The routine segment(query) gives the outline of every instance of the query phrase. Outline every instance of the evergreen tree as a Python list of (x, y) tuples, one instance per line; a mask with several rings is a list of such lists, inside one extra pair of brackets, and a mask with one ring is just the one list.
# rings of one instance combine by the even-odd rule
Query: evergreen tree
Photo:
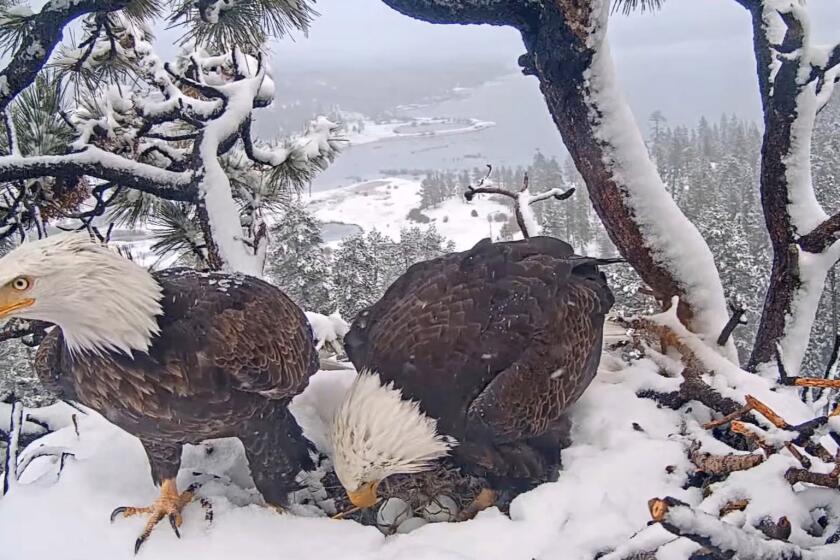
[(358, 312), (374, 303), (378, 296), (379, 286), (377, 280), (377, 259), (365, 235), (356, 235), (342, 241), (334, 255), (331, 273), (334, 304), (343, 317), (350, 321)]
[(329, 265), (324, 251), (319, 222), (298, 202), (294, 202), (289, 207), (279, 222), (271, 230), (272, 242), (266, 264), (267, 276), (304, 310), (327, 314), (333, 311), (328, 283), (329, 275)]

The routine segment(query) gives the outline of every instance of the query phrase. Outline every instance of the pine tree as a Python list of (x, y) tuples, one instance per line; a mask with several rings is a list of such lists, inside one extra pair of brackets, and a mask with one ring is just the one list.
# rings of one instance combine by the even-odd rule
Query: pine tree
[(272, 243), (266, 262), (267, 277), (280, 288), (304, 310), (327, 314), (333, 311), (329, 286), (329, 266), (324, 250), (319, 224), (300, 202), (293, 202), (276, 225), (271, 230)]
[(377, 268), (377, 259), (365, 235), (356, 235), (342, 241), (334, 253), (331, 274), (331, 282), (333, 289), (333, 300), (335, 308), (347, 319), (355, 317), (358, 312), (374, 303), (378, 297)]

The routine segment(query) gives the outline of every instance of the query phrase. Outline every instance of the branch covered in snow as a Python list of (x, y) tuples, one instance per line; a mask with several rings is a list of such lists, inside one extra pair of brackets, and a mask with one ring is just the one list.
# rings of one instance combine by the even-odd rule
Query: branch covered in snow
[(836, 557), (836, 550), (806, 549), (793, 544), (776, 540), (768, 540), (755, 533), (749, 533), (711, 515), (696, 511), (683, 502), (671, 497), (650, 499), (649, 507), (653, 520), (675, 535), (687, 538), (711, 550), (720, 558), (738, 558), (742, 560), (825, 560)]
[(754, 369), (771, 365), (776, 344), (781, 344), (792, 371), (799, 370), (827, 272), (840, 257), (840, 246), (837, 242), (840, 229), (840, 215), (829, 216), (816, 198), (811, 177), (810, 147), (816, 115), (829, 98), (840, 73), (840, 46), (825, 48), (812, 44), (807, 5), (796, 0), (755, 0), (741, 3), (751, 11), (755, 58), (765, 120), (760, 179), (761, 200), (774, 254), (770, 281), (749, 366)]
[(63, 36), (63, 29), (72, 21), (82, 15), (92, 12), (108, 12), (121, 9), (130, 3), (128, 0), (78, 0), (70, 2), (63, 0), (53, 0), (46, 3), (38, 13), (29, 16), (27, 35), (34, 40), (22, 41), (18, 49), (12, 56), (7, 66), (0, 71), (0, 111), (4, 110), (17, 95), (34, 81), (35, 77), (47, 61), (53, 50)]
[[(155, 54), (150, 28), (127, 12), (94, 15), (83, 21), (83, 40), (75, 47), (65, 45), (54, 62), (59, 71), (55, 86), (59, 91), (69, 79), (78, 97), (63, 119), (76, 135), (66, 152), (43, 155), (37, 152), (0, 157), (0, 182), (18, 181), (21, 194), (28, 189), (22, 182), (47, 177), (78, 182), (87, 176), (106, 183), (94, 184), (92, 209), (78, 209), (81, 201), (67, 209), (55, 205), (51, 197), (27, 191), (18, 204), (51, 208), (57, 216), (81, 220), (83, 228), (110, 206), (114, 217), (129, 222), (147, 221), (157, 205), (139, 193), (185, 204), (195, 228), (168, 229), (169, 234), (196, 229), (204, 239), (204, 265), (220, 268), (261, 276), (267, 241), (263, 210), (282, 198), (284, 190), (298, 188), (332, 161), (338, 150), (337, 126), (322, 117), (312, 122), (305, 133), (277, 147), (267, 148), (251, 139), (250, 128), (253, 109), (270, 105), (276, 89), (262, 54), (251, 55), (236, 46), (211, 52), (214, 46), (198, 46), (181, 54), (173, 64), (165, 63)], [(310, 8), (306, 2), (266, 6), (219, 5), (218, 21), (217, 31), (203, 27), (199, 34), (238, 33), (231, 25), (255, 17), (278, 32), (290, 24), (306, 24)], [(194, 7), (185, 3), (172, 18), (197, 19)], [(261, 30), (240, 30), (243, 36), (256, 37)]]
[(5, 466), (2, 484), (0, 487), (0, 495), (5, 495), (17, 483), (17, 459), (20, 446), (20, 440), (23, 424), (23, 405), (19, 402), (13, 402), (11, 406)]
[(560, 201), (567, 199), (574, 194), (575, 188), (565, 189), (553, 188), (536, 195), (531, 194), (529, 188), (529, 178), (527, 172), (524, 176), (522, 189), (516, 193), (494, 186), (489, 179), (493, 167), (488, 164), (488, 171), (476, 187), (469, 185), (464, 195), (465, 199), (469, 202), (478, 194), (490, 194), (501, 195), (512, 199), (517, 223), (525, 239), (535, 235), (539, 235), (541, 229), (530, 207), (534, 203), (552, 199)]
[(105, 151), (95, 146), (88, 146), (85, 150), (64, 155), (51, 155), (20, 157), (16, 156), (0, 156), (0, 182), (5, 182), (49, 176), (66, 178), (86, 175), (149, 193), (168, 200), (187, 201), (195, 201), (198, 191), (193, 182), (193, 173), (171, 171), (133, 160)]

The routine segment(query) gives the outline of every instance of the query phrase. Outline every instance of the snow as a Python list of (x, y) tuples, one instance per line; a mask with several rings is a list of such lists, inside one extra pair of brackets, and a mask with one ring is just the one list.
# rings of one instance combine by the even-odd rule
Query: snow
[[(398, 239), (401, 227), (419, 225), (405, 219), (409, 211), (420, 206), (420, 182), (412, 179), (389, 177), (377, 180), (367, 181), (342, 188), (315, 194), (307, 200), (309, 210), (322, 222), (336, 222), (348, 224), (356, 224), (366, 231), (377, 230), (394, 239)], [(489, 197), (477, 197), (470, 203), (460, 197), (448, 199), (436, 207), (422, 210), (431, 220), (438, 232), (455, 243), (457, 251), (470, 248), (477, 242), (490, 236), (497, 239), (503, 222), (491, 221), (498, 212), (511, 216), (512, 209), (493, 200)], [(470, 215), (474, 209), (479, 216)]]
[[(386, 122), (376, 122), (363, 117), (361, 118), (356, 117), (356, 122), (361, 123), (363, 130), (350, 132), (345, 136), (351, 145), (358, 145), (372, 143), (390, 139), (404, 138), (435, 137), (462, 134), (480, 131), (495, 126), (495, 122), (476, 119), (469, 119), (469, 123), (453, 128), (431, 130), (412, 132), (401, 131), (397, 129), (413, 126), (422, 126), (445, 125), (453, 124), (452, 119), (421, 117), (410, 120), (393, 120)], [(356, 116), (351, 113), (347, 116)]]
[(798, 375), (810, 339), (811, 331), (825, 283), (826, 277), (830, 269), (840, 258), (840, 241), (837, 241), (822, 254), (814, 254), (799, 250), (798, 257), (800, 283), (794, 292), (791, 313), (785, 317), (785, 334), (779, 342), (789, 375), (794, 376)]
[(535, 200), (529, 191), (526, 189), (521, 191), (516, 195), (517, 199), (517, 203), (527, 231), (528, 231), (529, 236), (536, 236), (540, 234), (541, 228), (531, 207), (531, 203)]
[[(796, 234), (802, 236), (812, 231), (827, 219), (828, 215), (816, 198), (812, 179), (811, 148), (813, 132), (817, 113), (830, 97), (840, 67), (824, 70), (831, 48), (811, 45), (810, 25), (806, 6), (797, 0), (764, 0), (762, 7), (762, 30), (768, 43), (771, 57), (770, 80), (772, 84), (782, 64), (796, 64), (796, 83), (795, 116), (790, 128), (790, 150), (782, 159), (788, 191), (787, 211)], [(785, 330), (780, 342), (791, 375), (797, 375), (806, 350), (812, 326), (827, 273), (840, 257), (840, 246), (836, 243), (818, 256), (800, 250), (798, 254), (799, 276), (800, 282), (794, 293), (790, 314), (785, 317)], [(783, 15), (791, 17), (802, 27), (800, 47), (792, 52), (780, 52), (787, 30)], [(825, 71), (822, 80), (814, 79), (816, 68)]]
[(100, 149), (94, 146), (88, 146), (84, 151), (63, 155), (46, 155), (22, 157), (18, 156), (0, 156), (0, 172), (16, 169), (54, 165), (70, 162), (82, 165), (100, 163), (110, 169), (143, 179), (149, 179), (157, 183), (169, 184), (173, 186), (188, 186), (192, 179), (191, 173), (183, 172), (176, 172), (164, 170), (150, 165), (137, 162)]
[[(682, 287), (687, 301), (695, 311), (693, 326), (695, 330), (715, 338), (728, 320), (728, 316), (724, 293), (711, 251), (696, 228), (681, 212), (669, 194), (648, 154), (644, 141), (620, 87), (617, 82), (606, 34), (610, 4), (609, 0), (598, 0), (593, 6), (593, 19), (596, 23), (595, 33), (590, 37), (591, 47), (595, 49), (591, 68), (585, 72), (587, 102), (590, 108), (590, 117), (596, 137), (600, 142), (605, 162), (612, 171), (614, 180), (626, 194), (625, 202), (632, 211), (655, 259), (664, 265)], [(726, 349), (727, 357), (737, 360), (734, 344), (731, 340)]]
[[(509, 560), (537, 558), (571, 560), (591, 558), (595, 553), (620, 544), (646, 525), (648, 498), (669, 494), (685, 500), (699, 500), (698, 490), (681, 490), (688, 464), (684, 443), (675, 435), (681, 415), (635, 396), (637, 378), (658, 377), (654, 364), (646, 360), (624, 370), (602, 371), (572, 411), (574, 444), (563, 453), (564, 468), (557, 483), (549, 483), (519, 497), (512, 505), (510, 519), (494, 508), (465, 523), (429, 523), (407, 534), (384, 537), (377, 529), (346, 521), (278, 514), (256, 505), (234, 506), (252, 501), (244, 491), (232, 492), (217, 484), (210, 493), (216, 516), (208, 526), (198, 504), (188, 505), (180, 542), (165, 525), (158, 528), (140, 553), (156, 560), (197, 557), (213, 560), (225, 558), (318, 560), (337, 555), (342, 558), (403, 559), (407, 558)], [(66, 560), (132, 558), (132, 545), (144, 521), (133, 518), (109, 524), (107, 516), (116, 505), (148, 503), (156, 497), (140, 442), (92, 413), (80, 418), (78, 438), (71, 425), (32, 443), (67, 448), (75, 454), (56, 481), (56, 466), (46, 458), (36, 458), (18, 486), (0, 501), (0, 540), (5, 554), (35, 560), (53, 558), (58, 549)], [(309, 387), (292, 405), (305, 433), (323, 451), (330, 452), (326, 436), (330, 418), (353, 379), (353, 372), (321, 371), (313, 377)], [(199, 445), (186, 452), (178, 484), (185, 484), (195, 470), (209, 471), (243, 485), (241, 447), (217, 445), (214, 453), (205, 457)], [(50, 527), (50, 538), (43, 538), (44, 527)], [(636, 422), (644, 431), (633, 429)]]
[[(507, 517), (494, 507), (481, 513), (473, 520), (460, 523), (411, 523), (393, 536), (385, 537), (375, 528), (326, 518), (316, 508), (299, 504), (291, 508), (292, 514), (279, 515), (261, 506), (248, 472), (241, 444), (234, 440), (217, 440), (185, 449), (178, 486), (214, 475), (221, 479), (204, 485), (200, 493), (213, 503), (213, 523), (206, 522), (198, 503), (187, 506), (180, 542), (165, 525), (158, 528), (140, 553), (156, 560), (196, 557), (212, 560), (227, 558), (317, 560), (334, 555), (351, 559), (371, 559), (582, 560), (621, 547), (604, 558), (614, 560), (661, 545), (659, 559), (684, 559), (697, 545), (675, 540), (659, 526), (646, 527), (649, 517), (647, 502), (652, 497), (671, 496), (688, 503), (697, 511), (715, 513), (729, 500), (750, 497), (747, 510), (725, 517), (728, 523), (745, 528), (764, 517), (787, 515), (793, 526), (792, 541), (804, 547), (817, 542), (801, 528), (810, 526), (813, 508), (840, 506), (840, 498), (834, 490), (792, 488), (781, 475), (797, 462), (783, 450), (757, 467), (730, 475), (725, 484), (715, 483), (709, 496), (698, 488), (685, 488), (687, 475), (694, 471), (687, 454), (696, 441), (702, 452), (725, 454), (733, 451), (700, 426), (710, 419), (705, 407), (689, 405), (678, 411), (658, 406), (655, 401), (636, 396), (641, 390), (674, 391), (681, 379), (660, 365), (676, 359), (668, 354), (627, 364), (616, 355), (605, 353), (596, 379), (570, 411), (572, 445), (563, 451), (560, 477), (514, 499)], [(30, 560), (53, 559), (59, 549), (66, 560), (132, 558), (132, 544), (144, 521), (135, 517), (109, 524), (106, 516), (116, 505), (146, 504), (156, 497), (140, 442), (93, 413), (79, 416), (79, 436), (68, 419), (69, 407), (59, 406), (27, 412), (61, 428), (31, 444), (22, 454), (22, 462), (42, 445), (71, 452), (60, 478), (56, 476), (57, 462), (49, 457), (35, 458), (17, 486), (0, 501), (0, 540), (5, 554)], [(741, 370), (680, 325), (673, 310), (649, 319), (671, 328), (700, 359), (717, 373), (703, 378), (724, 395), (743, 402), (745, 394), (753, 394), (794, 424), (815, 416), (798, 397), (796, 387), (777, 387), (772, 381)], [(333, 415), (356, 375), (351, 371), (319, 371), (290, 406), (305, 434), (323, 454), (330, 455), (329, 428)], [(836, 447), (826, 438), (823, 443), (831, 450)]]
[(343, 320), (338, 311), (328, 316), (318, 313), (306, 311), (305, 314), (307, 319), (312, 327), (317, 344), (315, 349), (319, 350), (326, 345), (334, 349), (338, 352), (341, 348), (344, 336), (349, 332), (349, 326), (347, 322)]

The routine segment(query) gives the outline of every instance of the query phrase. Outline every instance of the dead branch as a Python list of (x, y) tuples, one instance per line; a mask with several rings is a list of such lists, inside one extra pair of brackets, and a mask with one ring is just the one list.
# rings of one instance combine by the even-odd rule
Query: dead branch
[(553, 188), (547, 191), (534, 196), (529, 196), (527, 192), (529, 188), (529, 177), (526, 172), (523, 179), (523, 185), (518, 194), (500, 187), (488, 186), (484, 186), (489, 177), (492, 172), (492, 166), (487, 164), (488, 171), (476, 187), (468, 186), (463, 195), (468, 202), (472, 201), (477, 194), (491, 194), (500, 195), (513, 199), (514, 211), (517, 223), (525, 239), (528, 239), (534, 233), (528, 231), (526, 222), (523, 211), (521, 194), (526, 193), (525, 197), (528, 205), (554, 198), (556, 200), (566, 200), (574, 194), (575, 189), (571, 188), (564, 191), (558, 188)]
[(703, 371), (687, 366), (682, 373), (684, 379), (678, 391), (670, 393), (661, 393), (653, 391), (642, 391), (636, 394), (642, 398), (650, 398), (667, 407), (675, 410), (680, 408), (692, 400), (700, 402), (709, 408), (721, 414), (732, 415), (741, 411), (743, 407), (735, 401), (727, 397), (722, 396), (719, 392), (702, 380)]
[(10, 427), (7, 439), (6, 459), (2, 482), (0, 486), (0, 496), (7, 494), (12, 486), (17, 483), (17, 462), (23, 423), (23, 406), (21, 402), (13, 400), (11, 408), (10, 419)]
[(760, 464), (765, 460), (762, 454), (718, 455), (713, 455), (709, 453), (695, 451), (690, 454), (690, 460), (699, 470), (709, 474), (718, 475), (728, 474), (737, 471), (746, 470), (754, 467)]
[(810, 469), (812, 465), (811, 461), (808, 457), (804, 455), (790, 442), (786, 442), (785, 447), (792, 456), (801, 464), (804, 469)]
[(735, 301), (734, 300), (729, 302), (729, 308), (732, 313), (728, 321), (722, 330), (716, 342), (718, 346), (725, 346), (729, 340), (733, 332), (738, 326), (747, 324), (747, 322), (744, 318), (746, 311), (746, 309), (741, 302)]
[(656, 498), (649, 501), (649, 510), (654, 521), (662, 524), (663, 528), (675, 535), (689, 539), (710, 550), (720, 558), (736, 558), (743, 560), (828, 560), (833, 553), (806, 549), (787, 542), (770, 541), (736, 527), (711, 515), (693, 510), (686, 504), (672, 497)]
[(812, 484), (829, 488), (838, 488), (838, 478), (830, 473), (817, 473), (803, 469), (792, 467), (785, 473), (785, 479), (792, 485), (800, 482)]
[(758, 427), (738, 420), (733, 420), (730, 425), (730, 431), (743, 436), (762, 449), (768, 456), (777, 450), (770, 444), (769, 444), (761, 434)]
[(741, 499), (728, 502), (721, 507), (718, 513), (719, 517), (723, 517), (735, 511), (744, 511), (748, 507), (749, 503), (749, 499)]

